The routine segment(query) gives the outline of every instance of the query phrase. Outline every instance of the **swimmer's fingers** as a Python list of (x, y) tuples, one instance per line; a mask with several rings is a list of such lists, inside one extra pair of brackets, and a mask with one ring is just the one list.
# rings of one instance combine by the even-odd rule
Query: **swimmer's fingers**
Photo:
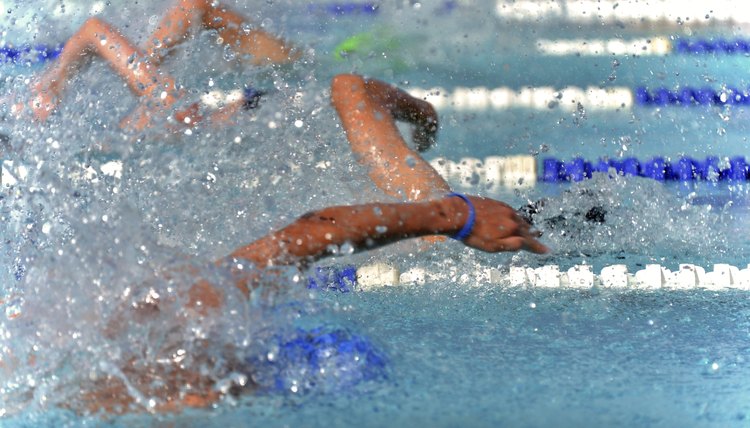
[(529, 236), (529, 237), (524, 238), (524, 244), (523, 249), (530, 252), (538, 254), (546, 254), (550, 252), (549, 248), (533, 237)]
[(519, 229), (522, 233), (530, 236), (534, 238), (540, 238), (543, 234), (540, 230), (532, 229), (532, 225), (531, 225), (523, 219), (519, 217), (518, 221), (519, 223)]
[(537, 240), (529, 236), (527, 237), (519, 236), (515, 236), (499, 240), (496, 244), (497, 251), (517, 251), (524, 250), (538, 254), (545, 254), (549, 252), (549, 248)]
[(542, 235), (541, 231), (531, 229), (532, 227), (529, 223), (524, 220), (518, 215), (516, 219), (519, 224), (519, 231), (518, 236), (510, 238), (508, 239), (520, 239), (522, 243), (521, 249), (539, 254), (543, 254), (549, 252), (548, 248), (536, 239)]

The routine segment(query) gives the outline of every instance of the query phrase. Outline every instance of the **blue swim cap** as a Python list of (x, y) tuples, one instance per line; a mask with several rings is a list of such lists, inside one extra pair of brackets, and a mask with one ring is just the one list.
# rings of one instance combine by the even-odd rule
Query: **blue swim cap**
[(244, 109), (248, 110), (252, 109), (257, 108), (260, 100), (261, 96), (265, 95), (265, 92), (256, 89), (251, 86), (243, 88), (243, 105)]
[(262, 387), (272, 391), (302, 393), (310, 391), (336, 391), (356, 385), (364, 381), (380, 380), (386, 378), (386, 357), (367, 338), (353, 334), (345, 329), (332, 329), (319, 327), (310, 330), (296, 329), (291, 335), (275, 336), (272, 341), (272, 349), (260, 358), (254, 356), (245, 360), (253, 372), (253, 378)]

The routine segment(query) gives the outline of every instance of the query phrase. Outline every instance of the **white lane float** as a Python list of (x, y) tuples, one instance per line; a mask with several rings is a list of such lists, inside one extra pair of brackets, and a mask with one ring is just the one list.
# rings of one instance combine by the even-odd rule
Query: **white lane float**
[(537, 41), (537, 49), (540, 54), (550, 56), (568, 56), (572, 55), (589, 56), (664, 56), (673, 52), (672, 42), (667, 37), (653, 37), (655, 38), (623, 39), (616, 38), (612, 39), (541, 39)]
[(695, 25), (718, 25), (734, 23), (742, 24), (750, 22), (750, 15), (743, 13), (735, 0), (714, 0), (710, 2), (674, 0), (510, 0), (498, 0), (494, 11), (499, 18), (516, 21), (537, 22), (545, 20), (560, 20), (576, 23), (607, 24), (620, 23), (640, 25), (648, 24)]
[(575, 111), (582, 107), (588, 110), (597, 111), (608, 111), (633, 108), (634, 102), (634, 96), (632, 90), (626, 87), (615, 87), (601, 88), (592, 86), (587, 88), (569, 87), (558, 89), (551, 87), (527, 87), (516, 89), (505, 87), (500, 87), (492, 89), (485, 87), (457, 87), (450, 91), (443, 88), (410, 88), (409, 92), (412, 96), (428, 101), (438, 110), (477, 111), (519, 109), (548, 110), (558, 108), (569, 111)]
[[(510, 287), (561, 289), (657, 290), (661, 289), (676, 290), (704, 289), (717, 291), (734, 289), (750, 291), (750, 265), (744, 268), (726, 264), (715, 264), (712, 271), (707, 272), (704, 268), (691, 264), (680, 264), (677, 270), (673, 271), (659, 264), (650, 264), (632, 274), (625, 265), (617, 264), (603, 267), (597, 276), (590, 265), (576, 265), (564, 271), (557, 265), (547, 265), (535, 268), (520, 266), (512, 266), (506, 272), (493, 268), (482, 269), (471, 274), (467, 274), (468, 278), (460, 277), (462, 283), (495, 284)], [(421, 267), (413, 267), (401, 274), (396, 266), (380, 263), (360, 267), (357, 271), (357, 279), (361, 277), (367, 281), (363, 284), (358, 284), (359, 290), (371, 290), (386, 286), (400, 285), (404, 286), (424, 284), (428, 281), (435, 281), (456, 279), (457, 275), (455, 271), (445, 272), (434, 271)]]
[(538, 175), (537, 161), (535, 157), (527, 155), (520, 155), (516, 156), (490, 156), (483, 160), (469, 157), (463, 158), (456, 162), (441, 157), (433, 159), (428, 163), (447, 181), (463, 188), (469, 188), (480, 186), (487, 188), (499, 187), (522, 188), (532, 187), (536, 184)]

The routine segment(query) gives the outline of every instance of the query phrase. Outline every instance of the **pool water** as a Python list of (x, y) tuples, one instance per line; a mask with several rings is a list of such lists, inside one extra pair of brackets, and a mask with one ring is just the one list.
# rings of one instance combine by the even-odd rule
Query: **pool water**
[[(206, 31), (176, 49), (163, 66), (198, 97), (201, 91), (232, 88), (248, 82), (270, 93), (256, 110), (242, 114), (236, 124), (221, 129), (205, 127), (188, 134), (161, 127), (139, 134), (123, 134), (113, 125), (136, 104), (123, 85), (97, 60), (72, 82), (61, 112), (44, 125), (6, 118), (0, 130), (11, 137), (4, 159), (27, 166), (28, 177), (3, 193), (0, 285), (7, 302), (0, 323), (0, 356), (33, 363), (0, 368), (0, 426), (384, 426), (600, 426), (709, 427), (748, 426), (749, 411), (750, 308), (744, 291), (675, 290), (537, 289), (474, 279), (482, 269), (557, 264), (562, 270), (583, 262), (595, 268), (624, 263), (632, 271), (654, 262), (675, 270), (679, 263), (747, 265), (750, 255), (748, 186), (740, 182), (662, 183), (642, 178), (597, 176), (581, 183), (544, 183), (517, 189), (475, 187), (464, 191), (500, 198), (513, 206), (549, 197), (547, 217), (595, 205), (606, 208), (607, 223), (595, 225), (572, 218), (563, 230), (539, 224), (552, 255), (478, 253), (451, 242), (426, 248), (409, 241), (369, 253), (349, 254), (345, 247), (319, 265), (365, 264), (381, 260), (405, 270), (418, 265), (443, 276), (425, 284), (346, 293), (305, 289), (307, 271), (283, 270), (247, 301), (234, 290), (226, 270), (209, 262), (318, 206), (385, 200), (353, 159), (328, 100), (328, 81), (339, 72), (359, 72), (408, 88), (617, 86), (628, 87), (747, 87), (747, 55), (593, 56), (544, 56), (535, 49), (537, 39), (745, 36), (737, 25), (590, 25), (553, 20), (518, 22), (496, 16), (494, 1), (380, 2), (376, 13), (332, 14), (293, 1), (231, 3), (238, 10), (305, 49), (304, 59), (292, 66), (247, 68), (216, 44), (216, 35)], [(428, 159), (527, 154), (556, 158), (723, 156), (745, 155), (748, 107), (733, 106), (639, 107), (617, 110), (575, 109), (441, 110), (439, 144), (425, 155)], [(228, 398), (212, 408), (163, 415), (138, 412), (118, 416), (84, 415), (68, 410), (81, 387), (104, 375), (126, 376), (119, 368), (131, 358), (146, 365), (177, 355), (224, 387), (245, 375), (261, 386), (255, 393)], [(148, 32), (129, 23), (141, 22), (152, 31), (161, 12), (156, 5), (83, 2), (68, 4), (71, 15), (55, 14), (56, 2), (34, 10), (6, 1), (9, 17), (2, 24), (6, 41), (55, 45), (94, 9), (141, 43)], [(383, 368), (368, 376), (367, 352), (324, 348), (315, 367), (274, 360), (286, 343), (317, 327), (361, 339), (382, 359)], [(223, 315), (198, 321), (186, 318), (179, 293), (190, 285), (195, 271), (225, 291), (229, 302)], [(118, 325), (117, 334), (104, 333), (121, 314), (121, 308), (154, 292), (162, 296), (162, 312)], [(43, 64), (2, 64), (3, 91), (24, 93), (25, 80), (40, 70)], [(336, 58), (335, 49), (347, 37), (365, 32), (377, 35), (364, 50)], [(258, 362), (249, 374), (232, 372), (231, 358)], [(121, 178), (101, 174), (101, 166), (113, 160), (123, 162)], [(144, 409), (160, 397), (139, 397)]]

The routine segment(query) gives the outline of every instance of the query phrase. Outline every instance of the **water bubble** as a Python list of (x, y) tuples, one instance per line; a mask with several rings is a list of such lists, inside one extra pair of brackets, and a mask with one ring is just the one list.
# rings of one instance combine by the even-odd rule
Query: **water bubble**
[(235, 59), (236, 58), (236, 54), (234, 50), (228, 45), (225, 45), (223, 51), (223, 57), (225, 61), (231, 61)]
[(12, 320), (17, 318), (21, 315), (22, 311), (21, 310), (24, 303), (24, 299), (19, 296), (10, 297), (6, 303), (5, 314), (8, 320)]
[(580, 126), (585, 122), (587, 117), (586, 115), (586, 111), (583, 105), (579, 102), (578, 102), (576, 106), (576, 111), (572, 114), (573, 116), (573, 121), (576, 126)]

